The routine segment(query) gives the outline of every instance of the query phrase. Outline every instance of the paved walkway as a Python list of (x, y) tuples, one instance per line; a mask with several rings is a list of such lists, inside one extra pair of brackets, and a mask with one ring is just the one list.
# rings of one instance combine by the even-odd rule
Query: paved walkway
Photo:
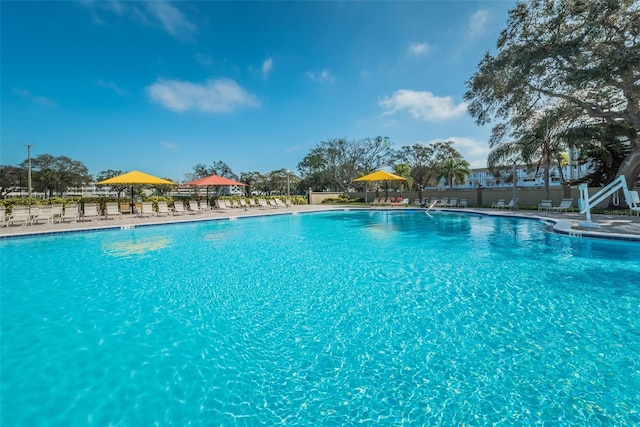
[[(41, 224), (5, 227), (0, 228), (0, 237), (35, 235), (80, 230), (113, 229), (148, 224), (189, 222), (236, 217), (256, 216), (344, 209), (408, 209), (404, 207), (391, 208), (387, 207), (366, 208), (335, 205), (294, 205), (289, 207), (262, 209), (231, 209), (221, 212), (213, 210), (205, 213), (147, 217), (139, 218), (134, 215), (124, 215), (120, 218), (66, 223)], [(579, 223), (585, 221), (585, 216), (577, 213), (554, 213), (535, 211), (517, 211), (486, 209), (441, 209), (470, 212), (478, 214), (536, 218), (551, 224), (555, 232), (580, 237), (610, 238), (636, 241), (640, 242), (640, 216), (620, 216), (592, 215), (592, 220), (600, 226), (596, 229), (580, 227)]]

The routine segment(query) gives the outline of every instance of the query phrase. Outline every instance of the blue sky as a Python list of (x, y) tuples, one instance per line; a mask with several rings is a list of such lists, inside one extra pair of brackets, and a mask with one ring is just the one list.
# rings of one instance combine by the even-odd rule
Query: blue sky
[(1, 28), (1, 90), (0, 165), (16, 165), (28, 157), (23, 143), (33, 144), (32, 157), (44, 153), (82, 161), (93, 175), (107, 169), (138, 170), (181, 182), (197, 163), (209, 165), (221, 159), (236, 173), (256, 171), (263, 173), (283, 168), (292, 170), (318, 142), (333, 138), (358, 139), (380, 135), (389, 137), (394, 147), (450, 139), (474, 168), (485, 166), (490, 128), (477, 126), (467, 112), (463, 97), (468, 82), (485, 52), (492, 51), (515, 1), (327, 1), (219, 2), (215, 1), (147, 2), (117, 1), (3, 1), (0, 6)]

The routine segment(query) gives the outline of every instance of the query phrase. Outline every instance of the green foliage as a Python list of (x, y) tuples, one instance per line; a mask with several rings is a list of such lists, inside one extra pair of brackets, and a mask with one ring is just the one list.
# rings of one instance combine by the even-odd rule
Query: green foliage
[(629, 141), (632, 149), (621, 164), (617, 175), (624, 175), (631, 185), (640, 172), (640, 84), (640, 24), (640, 9), (634, 0), (595, 1), (567, 0), (532, 0), (518, 3), (510, 12), (508, 22), (497, 43), (498, 52), (494, 55), (486, 54), (469, 82), (465, 98), (469, 103), (469, 111), (479, 125), (494, 122), (493, 136), (508, 136), (515, 131), (525, 132), (534, 130), (540, 110), (564, 108), (566, 118), (585, 124), (600, 120), (610, 123), (621, 123), (635, 130)]

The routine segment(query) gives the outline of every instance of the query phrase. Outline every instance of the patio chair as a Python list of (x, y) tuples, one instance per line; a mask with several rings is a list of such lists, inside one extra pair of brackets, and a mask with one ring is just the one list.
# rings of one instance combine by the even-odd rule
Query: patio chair
[(196, 200), (188, 200), (187, 203), (188, 213), (191, 214), (195, 214), (200, 213), (200, 211), (198, 203)]
[(152, 202), (142, 202), (142, 208), (140, 212), (140, 217), (144, 217), (153, 216), (157, 215), (155, 209), (154, 211)]
[(94, 219), (100, 220), (102, 218), (101, 217), (97, 203), (85, 203), (83, 212), (82, 217), (83, 220), (87, 220), (91, 221)]
[(572, 208), (573, 200), (573, 198), (569, 198), (567, 199), (563, 199), (560, 204), (561, 205), (555, 206), (551, 206), (548, 210), (548, 211), (559, 212), (566, 212), (569, 210), (568, 209)]
[(185, 213), (186, 213), (183, 201), (181, 200), (174, 200), (174, 204), (173, 211), (174, 215), (181, 215)]
[(25, 205), (14, 205), (10, 214), (7, 220), (7, 226), (16, 225), (29, 225), (31, 222), (31, 217), (30, 208)]
[(131, 203), (129, 202), (120, 202), (119, 205), (119, 210), (121, 214), (130, 214), (132, 213), (131, 208)]
[(221, 212), (225, 211), (229, 208), (228, 207), (225, 200), (221, 199), (217, 199), (214, 201), (217, 212)]
[(464, 198), (459, 200), (458, 205), (459, 208), (466, 208), (468, 206), (468, 202), (466, 198)]
[(500, 199), (496, 202), (494, 202), (491, 204), (491, 208), (497, 209), (501, 209), (505, 208), (505, 199)]
[(449, 207), (457, 207), (458, 203), (458, 201), (457, 197), (452, 197), (449, 201), (447, 205)]
[(157, 204), (157, 216), (164, 216), (169, 215), (172, 213), (168, 206), (168, 203), (165, 201), (158, 201)]
[(544, 210), (549, 211), (552, 207), (552, 201), (550, 200), (542, 200), (538, 206), (538, 210)]
[(107, 202), (105, 205), (105, 219), (120, 217), (122, 216), (122, 214), (119, 208), (119, 204), (116, 202)]
[(253, 208), (257, 207), (257, 205), (254, 199), (253, 198), (249, 198), (248, 200), (248, 204), (249, 208)]
[(7, 220), (6, 213), (6, 208), (4, 205), (0, 205), (0, 227), (6, 225), (6, 218)]
[(269, 206), (266, 201), (267, 200), (260, 198), (262, 199), (258, 199), (258, 205), (260, 209), (268, 209), (269, 207)]
[(52, 217), (54, 224), (57, 220), (59, 223), (62, 216), (64, 208), (63, 204), (56, 204), (52, 205)]
[(45, 223), (53, 223), (53, 213), (52, 206), (49, 205), (45, 206), (33, 206), (32, 204), (31, 211), (31, 224), (37, 224), (42, 222)]
[(60, 218), (60, 222), (63, 223), (67, 221), (71, 222), (75, 221), (75, 222), (79, 221), (79, 206), (76, 204), (69, 204), (64, 207), (64, 211), (61, 217)]

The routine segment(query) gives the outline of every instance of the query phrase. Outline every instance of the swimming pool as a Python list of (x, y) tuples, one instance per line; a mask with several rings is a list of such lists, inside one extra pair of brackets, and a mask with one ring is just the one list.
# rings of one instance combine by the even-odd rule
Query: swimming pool
[(541, 222), (448, 213), (349, 211), (206, 222), (0, 241), (2, 380), (1, 425), (351, 425), (355, 424), (458, 425), (520, 424), (579, 425), (633, 425), (640, 422), (640, 244), (577, 239), (543, 232)]

